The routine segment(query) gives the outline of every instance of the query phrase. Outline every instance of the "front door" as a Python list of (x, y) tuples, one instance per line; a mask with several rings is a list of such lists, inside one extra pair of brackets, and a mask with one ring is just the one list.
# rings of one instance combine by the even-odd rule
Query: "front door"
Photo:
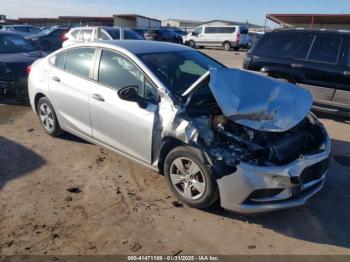
[(94, 140), (95, 139), (107, 145), (122, 153), (126, 154), (146, 163), (151, 164), (152, 158), (152, 138), (155, 115), (157, 108), (157, 103), (148, 102), (146, 108), (142, 108), (136, 103), (120, 99), (117, 93), (121, 88), (131, 86), (137, 86), (141, 95), (152, 97), (155, 91), (154, 87), (139, 68), (126, 57), (113, 51), (103, 50), (101, 56), (98, 75), (98, 82), (92, 84), (90, 92), (90, 109)]

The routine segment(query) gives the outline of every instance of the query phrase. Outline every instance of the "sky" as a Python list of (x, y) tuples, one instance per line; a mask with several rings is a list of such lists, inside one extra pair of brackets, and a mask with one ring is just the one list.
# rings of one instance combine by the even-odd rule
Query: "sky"
[(250, 0), (246, 1), (238, 0), (0, 0), (0, 13), (6, 15), (11, 18), (26, 17), (47, 17), (70, 16), (112, 16), (113, 14), (134, 13), (160, 19), (172, 18), (203, 21), (215, 19), (221, 19), (242, 22), (248, 22), (263, 25), (265, 21), (265, 15), (268, 13), (336, 13), (350, 13), (350, 0)]

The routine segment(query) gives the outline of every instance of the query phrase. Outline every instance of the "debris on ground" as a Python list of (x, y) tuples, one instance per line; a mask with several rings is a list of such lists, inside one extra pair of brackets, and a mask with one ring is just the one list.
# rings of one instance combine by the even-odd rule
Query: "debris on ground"
[(142, 247), (140, 243), (136, 242), (134, 244), (130, 246), (130, 251), (132, 252), (136, 252), (140, 250), (141, 248), (142, 250)]
[(178, 208), (182, 208), (183, 206), (183, 204), (177, 201), (173, 201), (172, 204), (174, 207)]
[(31, 128), (26, 131), (28, 132), (33, 132), (34, 130), (34, 128)]
[(74, 199), (70, 196), (67, 196), (65, 199), (66, 202), (70, 202)]
[(248, 249), (255, 249), (257, 247), (254, 245), (250, 245), (249, 244)]
[(75, 187), (72, 187), (67, 189), (68, 192), (77, 194), (82, 192), (82, 191), (79, 186)]

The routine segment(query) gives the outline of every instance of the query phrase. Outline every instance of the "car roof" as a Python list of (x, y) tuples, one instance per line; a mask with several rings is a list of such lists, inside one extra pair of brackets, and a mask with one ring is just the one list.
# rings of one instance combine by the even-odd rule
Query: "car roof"
[(4, 30), (0, 30), (0, 35), (10, 35), (21, 36), (19, 34)]
[(88, 44), (93, 44), (94, 46), (109, 47), (113, 48), (114, 47), (118, 47), (126, 50), (132, 53), (137, 54), (159, 53), (164, 52), (192, 51), (194, 50), (189, 47), (177, 44), (162, 42), (143, 40), (109, 40), (105, 41), (99, 41)]
[(35, 26), (29, 25), (15, 24), (13, 25), (4, 25), (4, 27), (33, 27)]

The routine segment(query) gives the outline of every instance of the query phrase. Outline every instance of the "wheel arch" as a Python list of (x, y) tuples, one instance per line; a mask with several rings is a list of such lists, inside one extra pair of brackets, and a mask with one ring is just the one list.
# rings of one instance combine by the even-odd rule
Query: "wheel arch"
[(37, 108), (39, 101), (42, 97), (46, 97), (46, 95), (40, 92), (39, 92), (35, 95), (34, 102), (34, 107), (36, 114), (37, 112)]

